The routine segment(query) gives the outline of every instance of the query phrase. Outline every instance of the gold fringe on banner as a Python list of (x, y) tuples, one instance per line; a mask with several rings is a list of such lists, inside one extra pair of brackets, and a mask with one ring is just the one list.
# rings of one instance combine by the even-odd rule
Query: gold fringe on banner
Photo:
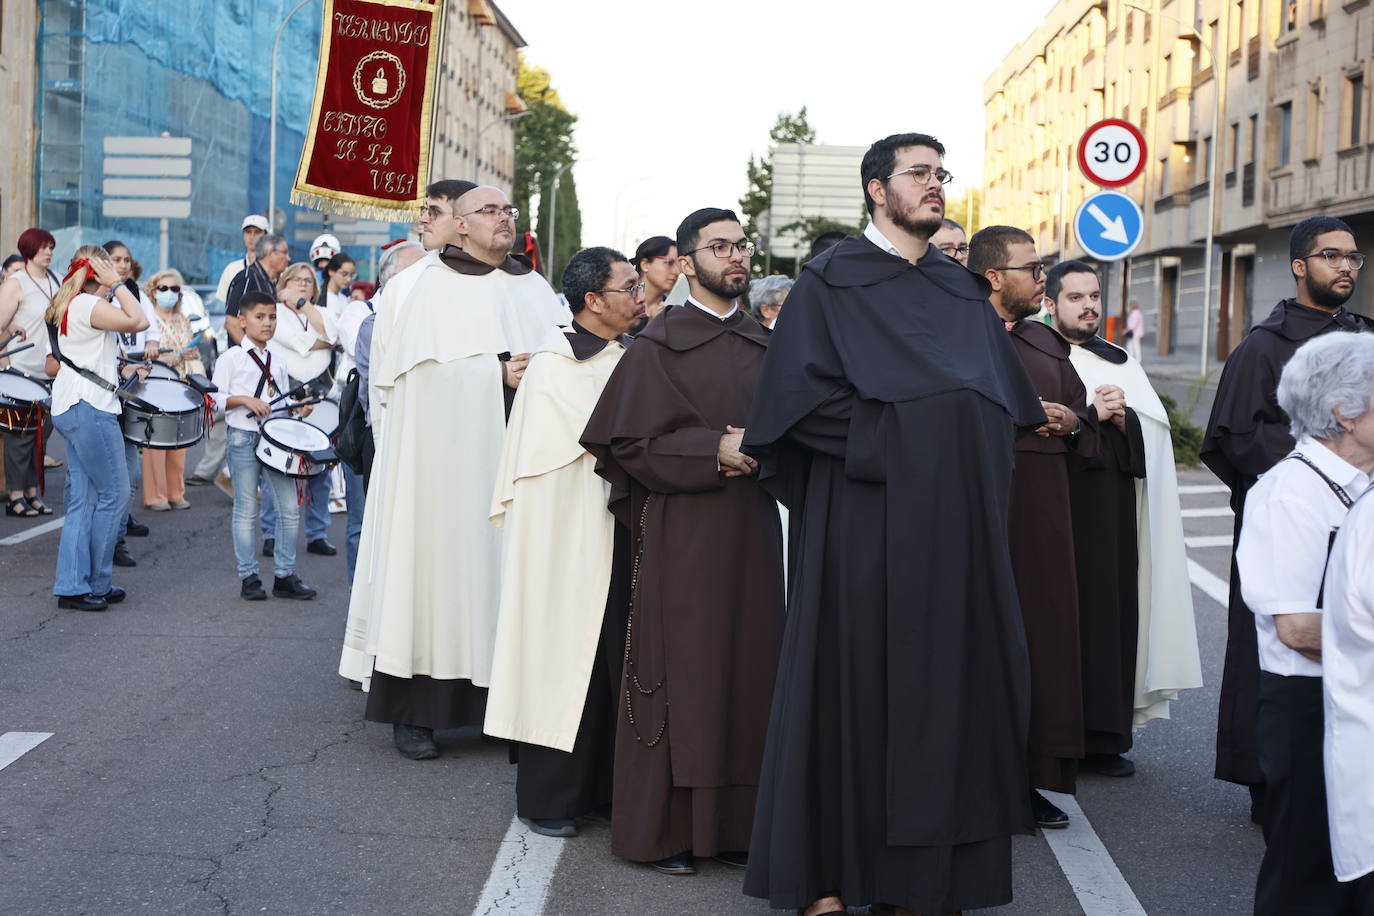
[(341, 200), (293, 189), (290, 196), (291, 204), (343, 216), (392, 222), (414, 222), (418, 220), (417, 206), (408, 204), (400, 208), (383, 207), (374, 202), (368, 202), (364, 200)]

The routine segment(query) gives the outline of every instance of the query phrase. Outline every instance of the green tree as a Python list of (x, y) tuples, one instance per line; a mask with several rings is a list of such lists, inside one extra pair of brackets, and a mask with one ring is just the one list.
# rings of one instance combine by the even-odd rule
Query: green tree
[(977, 187), (970, 187), (956, 195), (947, 196), (946, 207), (946, 216), (962, 225), (970, 236), (979, 229), (983, 227), (981, 215), (982, 191)]
[[(516, 120), (515, 181), (512, 203), (522, 211), (517, 231), (534, 231), (542, 246), (546, 243), (550, 227), (546, 222), (554, 175), (573, 161), (576, 151), (573, 133), (578, 117), (566, 109), (547, 69), (529, 66), (522, 54), (517, 79), (518, 93), (531, 114)], [(559, 251), (557, 262), (564, 265), (568, 256), (580, 247), (580, 211), (576, 197), (576, 189), (569, 168), (562, 173), (556, 217), (558, 224), (555, 241)], [(531, 201), (537, 194), (540, 199), (538, 221), (531, 211)]]
[[(747, 165), (747, 191), (739, 202), (745, 233), (749, 238), (760, 238), (760, 230), (758, 219), (771, 205), (772, 194), (773, 168), (770, 152), (757, 159), (751, 156)], [(771, 144), (790, 143), (815, 143), (815, 130), (809, 124), (806, 107), (802, 106), (795, 114), (780, 113), (769, 133)]]
[(572, 169), (568, 169), (561, 176), (557, 193), (556, 221), (558, 226), (553, 241), (557, 252), (548, 249), (549, 234), (541, 228), (551, 225), (549, 218), (550, 204), (554, 198), (547, 186), (540, 198), (538, 221), (545, 268), (552, 262), (556, 276), (548, 277), (555, 289), (561, 289), (562, 270), (574, 254), (581, 249), (581, 214)]

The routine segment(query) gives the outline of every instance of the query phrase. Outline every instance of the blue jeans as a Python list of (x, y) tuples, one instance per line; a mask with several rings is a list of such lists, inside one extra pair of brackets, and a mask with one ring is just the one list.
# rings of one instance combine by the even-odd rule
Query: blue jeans
[(141, 452), (138, 445), (123, 439), (124, 457), (127, 468), (127, 480), (129, 488), (128, 499), (125, 506), (124, 516), (121, 520), (118, 535), (118, 540), (123, 540), (127, 533), (127, 523), (132, 511), (142, 480), (142, 467)]
[(239, 579), (258, 574), (257, 545), (258, 487), (261, 482), (265, 503), (269, 492), (280, 507), (275, 518), (274, 576), (283, 578), (294, 574), (299, 517), (294, 480), (279, 472), (263, 466), (254, 455), (259, 433), (230, 427), (227, 431), (226, 457), (234, 492), (231, 526)]
[(59, 545), (54, 591), (56, 596), (103, 595), (111, 590), (114, 549), (121, 525), (127, 514), (129, 494), (129, 476), (124, 454), (124, 444), (118, 416), (96, 409), (83, 400), (61, 414), (53, 417), (53, 425), (66, 441), (68, 466), (64, 492), (65, 518)]
[[(307, 543), (325, 538), (330, 524), (330, 518), (328, 510), (329, 494), (329, 473), (325, 471), (308, 480), (309, 503), (301, 509)], [(265, 489), (262, 494), (261, 517), (261, 531), (264, 538), (273, 538), (276, 522), (276, 511), (275, 500), (270, 490)], [(294, 490), (290, 502), (296, 505), (297, 501)]]
[(345, 498), (347, 510), (346, 553), (348, 581), (352, 584), (354, 577), (363, 522), (366, 495), (362, 476), (355, 473), (346, 465), (342, 466), (345, 483)]

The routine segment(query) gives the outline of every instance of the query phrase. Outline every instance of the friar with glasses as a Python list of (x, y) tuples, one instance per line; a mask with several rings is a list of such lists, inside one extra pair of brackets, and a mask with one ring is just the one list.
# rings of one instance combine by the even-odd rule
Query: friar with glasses
[[(1341, 331), (1356, 332), (1374, 329), (1374, 322), (1345, 308), (1353, 292), (1366, 257), (1357, 250), (1354, 234), (1346, 223), (1333, 217), (1313, 217), (1296, 224), (1290, 235), (1290, 267), (1296, 283), (1296, 297), (1281, 300), (1265, 319), (1256, 324), (1227, 359), (1215, 397), (1201, 453), (1202, 460), (1230, 490), (1237, 539), (1240, 532), (1247, 492), (1260, 476), (1291, 450), (1294, 444), (1288, 418), (1276, 399), (1276, 388), (1285, 363), (1304, 342), (1322, 334)], [(1217, 724), (1216, 778), (1248, 786), (1252, 797), (1252, 820), (1262, 823), (1264, 808), (1263, 776), (1257, 756), (1255, 726), (1259, 669), (1254, 617), (1245, 603), (1237, 566), (1232, 560), (1228, 609), (1228, 637)]]
[[(491, 506), (491, 520), (505, 531), (500, 615), (484, 733), (517, 742), (516, 811), (536, 833), (561, 837), (577, 835), (577, 817), (604, 815), (610, 810), (615, 730), (628, 608), (628, 528), (617, 525), (607, 506), (604, 482), (595, 474), (595, 460), (578, 441), (604, 386), (633, 339), (627, 335), (644, 317), (644, 285), (623, 253), (597, 246), (574, 254), (564, 270), (562, 287), (574, 314), (571, 327), (555, 338), (551, 349), (533, 355), (514, 402)], [(550, 549), (550, 535), (567, 549)]]
[(931, 237), (931, 244), (937, 248), (945, 255), (957, 261), (961, 264), (967, 266), (969, 249), (966, 232), (962, 225), (952, 219), (943, 218), (941, 228)]
[(1070, 484), (1079, 597), (1085, 738), (1085, 767), (1105, 776), (1132, 776), (1135, 764), (1123, 756), (1133, 744), (1133, 728), (1169, 716), (1170, 704), (1182, 690), (1201, 686), (1200, 662), (1168, 415), (1143, 369), (1125, 350), (1099, 337), (1104, 309), (1100, 280), (1093, 268), (1079, 260), (1058, 262), (1047, 274), (1045, 300), (1056, 330), (1072, 344), (1070, 360), (1086, 388), (1107, 397), (1119, 392), (1125, 401), (1099, 427), (1100, 454), (1093, 460), (1070, 454)]
[(1070, 344), (1056, 330), (1033, 318), (1040, 309), (1045, 288), (1045, 269), (1031, 236), (1019, 228), (993, 225), (973, 235), (968, 268), (991, 284), (990, 302), (1008, 330), (1013, 347), (1042, 402), (1048, 422), (1017, 441), (1015, 468), (1011, 484), (1009, 523), (1011, 555), (1030, 657), (1032, 697), (1028, 751), (1032, 809), (1040, 827), (1064, 828), (1069, 817), (1035, 789), (1075, 793), (1078, 762), (1085, 754), (1077, 582), (1069, 481), (1069, 454), (1088, 460), (1098, 455), (1098, 424), (1122, 406), (1120, 396), (1095, 395), (1095, 407), (1088, 404), (1089, 395), (1070, 361)]
[(392, 724), (397, 751), (412, 760), (438, 757), (433, 731), (482, 723), (500, 598), (501, 533), (487, 521), (509, 404), (529, 356), (550, 338), (559, 306), (547, 281), (509, 255), (516, 214), (501, 190), (461, 181), (438, 181), (427, 188), (426, 219), (449, 225), (456, 240), (423, 265), (404, 298), (380, 297), (371, 344), (370, 385), (387, 418), (371, 417), (379, 443), (366, 504), (349, 617), (368, 621), (364, 654), (375, 659), (366, 710), (368, 720)]
[(930, 245), (944, 213), (944, 148), (934, 137), (913, 133), (890, 136), (871, 145), (859, 175), (872, 220), (859, 238), (846, 238), (804, 265), (774, 333), (745, 438), (745, 450), (759, 459), (764, 485), (789, 508), (789, 586), (786, 630), (770, 722), (746, 893), (815, 916), (869, 903), (880, 913), (944, 914), (1011, 901), (1011, 836), (1032, 830), (1024, 760), (1031, 685), (1007, 542), (1007, 500), (1015, 437), (1045, 424), (1045, 415), (998, 319), (987, 304), (988, 286)]
[(580, 442), (597, 460), (597, 471), (609, 484), (609, 507), (632, 534), (632, 601), (617, 714), (611, 851), (670, 874), (692, 874), (695, 856), (711, 856), (736, 867), (746, 863), (783, 615), (782, 546), (778, 506), (758, 484), (755, 461), (739, 450), (770, 333), (740, 307), (754, 249), (732, 210), (703, 209), (690, 214), (677, 229), (676, 244), (692, 293), (683, 305), (670, 307), (648, 325), (618, 364), (583, 434)]

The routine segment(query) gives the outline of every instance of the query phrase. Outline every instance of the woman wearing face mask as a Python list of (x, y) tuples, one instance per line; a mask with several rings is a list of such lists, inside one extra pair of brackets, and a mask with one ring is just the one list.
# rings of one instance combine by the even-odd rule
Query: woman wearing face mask
[[(161, 360), (176, 370), (183, 380), (190, 373), (205, 374), (189, 319), (181, 310), (184, 279), (177, 270), (164, 270), (153, 274), (144, 290), (155, 305), (155, 316), (160, 336), (161, 348), (172, 351), (161, 356)], [(186, 449), (143, 449), (143, 499), (145, 507), (152, 511), (166, 511), (170, 509), (186, 509), (191, 506), (185, 499), (184, 470)]]

